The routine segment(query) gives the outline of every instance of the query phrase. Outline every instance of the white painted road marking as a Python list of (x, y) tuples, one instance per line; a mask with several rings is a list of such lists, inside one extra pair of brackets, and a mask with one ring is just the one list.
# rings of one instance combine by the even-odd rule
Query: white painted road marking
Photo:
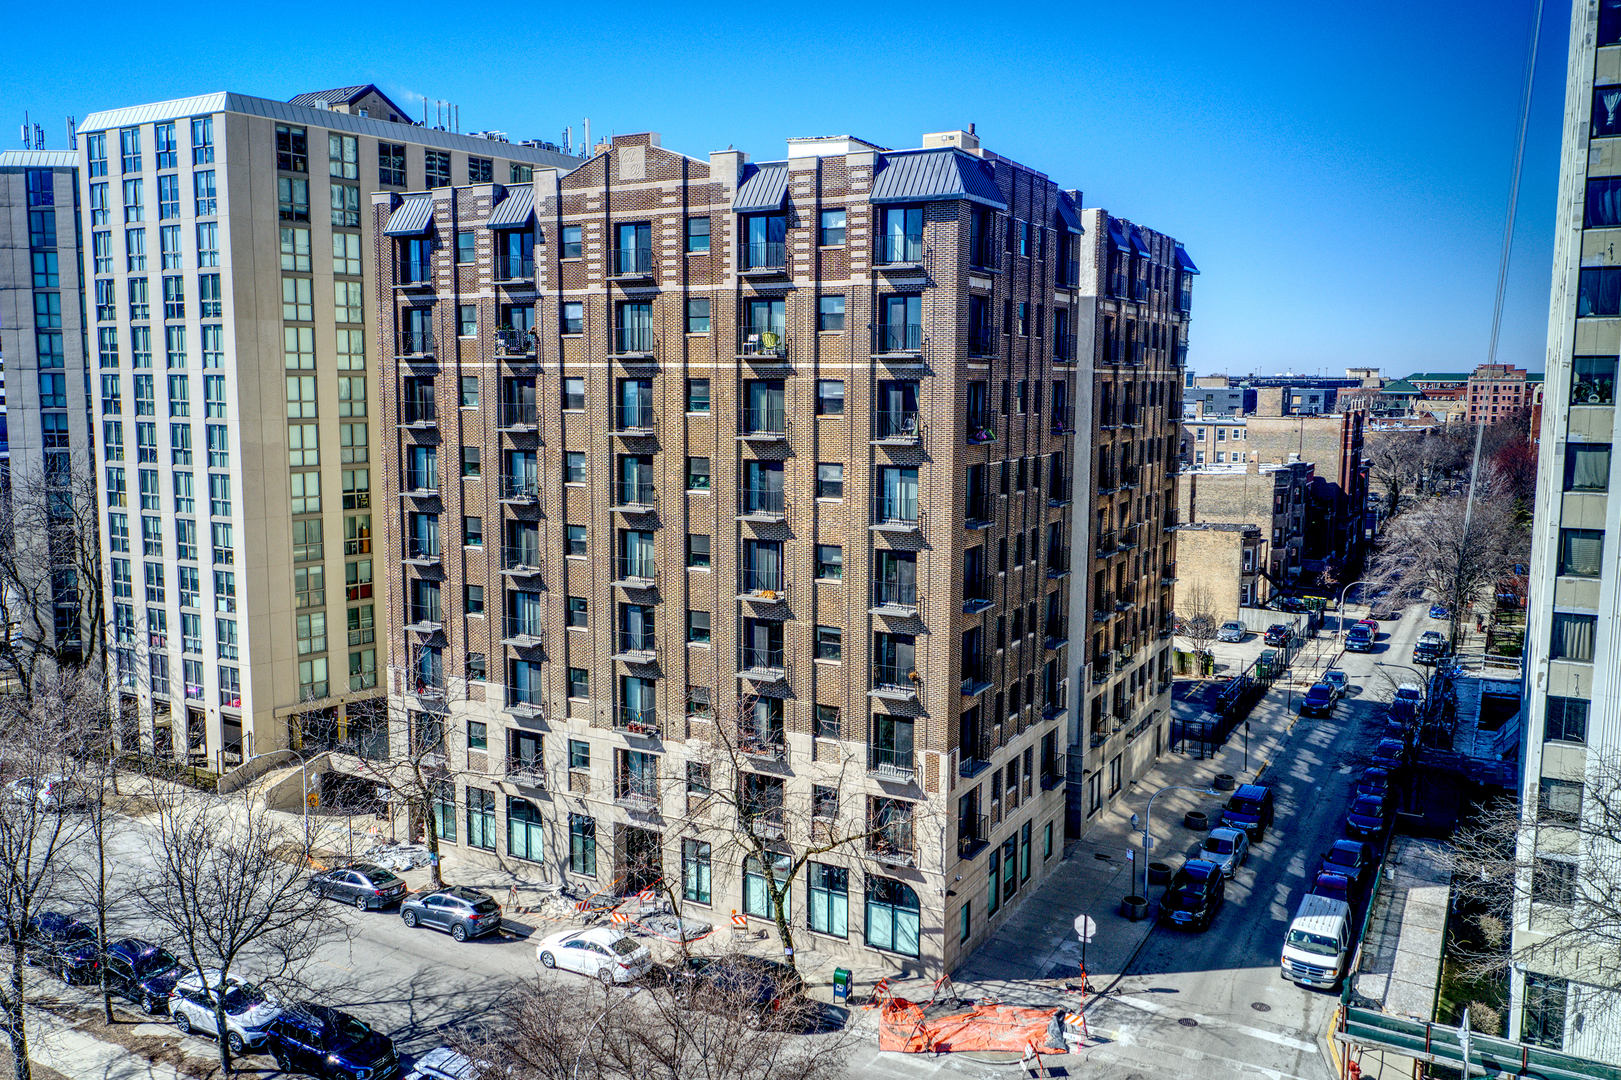
[(1275, 1032), (1233, 1023), (1199, 1014), (1185, 1014), (1158, 1003), (1123, 996), (1109, 999), (1123, 1005), (1156, 1015), (1177, 1016), (1189, 1015), (1203, 1026), (1234, 1031), (1255, 1038), (1306, 1053), (1316, 1054), (1320, 1051), (1316, 1042), (1308, 1042)]

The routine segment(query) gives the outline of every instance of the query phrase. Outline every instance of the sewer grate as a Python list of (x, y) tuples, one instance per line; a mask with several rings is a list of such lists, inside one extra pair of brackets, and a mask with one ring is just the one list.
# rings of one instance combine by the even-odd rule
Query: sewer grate
[(1263, 1002), (1252, 1002), (1251, 1005), (1252, 1010), (1263, 1013), (1271, 1011), (1271, 1006)]
[(1197, 1027), (1199, 1022), (1195, 1019), (1190, 1017), (1185, 1017), (1178, 1020), (1178, 1024), (1185, 1027)]

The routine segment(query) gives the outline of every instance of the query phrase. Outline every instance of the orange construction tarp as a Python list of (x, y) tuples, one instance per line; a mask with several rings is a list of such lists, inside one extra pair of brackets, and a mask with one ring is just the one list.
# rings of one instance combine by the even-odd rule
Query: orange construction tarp
[(1051, 1008), (1018, 1007), (989, 1003), (945, 1010), (929, 1009), (903, 998), (895, 997), (884, 1001), (881, 1007), (879, 1041), (880, 1050), (908, 1053), (967, 1051), (1003, 1051), (1020, 1054), (1032, 1045), (1044, 1053), (1067, 1053), (1067, 1045), (1048, 1046), (1048, 1034), (1055, 1011)]

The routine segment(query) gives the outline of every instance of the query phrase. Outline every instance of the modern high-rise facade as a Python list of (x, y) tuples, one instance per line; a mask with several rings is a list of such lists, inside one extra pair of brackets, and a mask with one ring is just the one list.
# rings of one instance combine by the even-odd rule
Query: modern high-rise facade
[(1070, 604), (1076, 647), (1069, 649), (1068, 678), (1085, 710), (1071, 719), (1069, 734), (1069, 828), (1076, 834), (1150, 768), (1167, 746), (1171, 680), (1170, 637), (1176, 575), (1177, 478), (1185, 362), (1195, 264), (1176, 240), (1096, 208), (1081, 214), (1085, 237), (1080, 249), (1079, 281), (1082, 370), (1088, 390), (1082, 429), (1090, 434), (1079, 446), (1074, 561), (1079, 579)]
[[(5, 484), (25, 485), (33, 490), (18, 497), (33, 504), (42, 484), (69, 490), (94, 467), (87, 395), (85, 286), (78, 213), (78, 155), (71, 151), (11, 151), (0, 153), (0, 243), (0, 347), (9, 406), (0, 400), (0, 441), (10, 448)], [(81, 656), (87, 634), (95, 633), (95, 621), (81, 604), (85, 591), (69, 556), (53, 568), (52, 594), (35, 605), (23, 597), (8, 595), (4, 604), (16, 640), (37, 642), (42, 652), (66, 658)], [(37, 538), (20, 534), (14, 540), (24, 545)]]
[(125, 748), (222, 767), (270, 749), (361, 741), (356, 704), (379, 696), (377, 627), (386, 598), (372, 548), (373, 480), (381, 439), (375, 396), (377, 290), (369, 198), (374, 192), (447, 188), (451, 183), (526, 180), (534, 167), (566, 168), (578, 161), (546, 150), (476, 138), (383, 119), (393, 109), (375, 88), (346, 88), (325, 109), (224, 93), (97, 112), (80, 125), (78, 143), (97, 365), (92, 377), (101, 461), (105, 592)]
[(1621, 3), (1581, 1), (1573, 3), (1536, 503), (1533, 524), (1526, 644), (1525, 742), (1519, 863), (1523, 877), (1513, 921), (1510, 1037), (1621, 1064), (1621, 1000), (1614, 977), (1621, 960), (1614, 943), (1613, 904), (1617, 850), (1613, 824), (1621, 807), (1617, 762), (1620, 753), (1621, 639), (1614, 619), (1621, 582), (1616, 555), (1621, 528), (1621, 483), (1615, 478), (1613, 444), (1617, 441), (1615, 387), (1621, 344), (1621, 177)]
[[(376, 196), (372, 210), (381, 266), (383, 499), (390, 696), (407, 731), (445, 732), (443, 795), (431, 818), (449, 860), (496, 862), (526, 876), (621, 892), (661, 876), (720, 924), (734, 911), (766, 929), (765, 865), (821, 847), (791, 884), (790, 918), (801, 947), (950, 970), (1058, 863), (1063, 843), (1068, 650), (1075, 387), (1090, 380), (1088, 353), (1076, 364), (1078, 262), (1087, 245), (1072, 192), (981, 147), (973, 132), (944, 132), (899, 152), (851, 138), (791, 139), (787, 159), (756, 164), (734, 150), (694, 159), (662, 148), (656, 134), (618, 135), (569, 173), (537, 171), (533, 185), (487, 184)], [(733, 841), (740, 828), (773, 841), (764, 857)]]

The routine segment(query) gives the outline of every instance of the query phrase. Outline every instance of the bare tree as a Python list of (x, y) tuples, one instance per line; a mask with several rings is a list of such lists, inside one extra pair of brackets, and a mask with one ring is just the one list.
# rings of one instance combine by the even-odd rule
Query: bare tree
[(355, 769), (387, 790), (389, 811), (404, 810), (408, 826), (414, 835), (420, 835), (431, 857), (431, 880), (436, 889), (444, 886), (437, 816), (445, 806), (454, 807), (456, 780), (455, 757), (465, 761), (466, 746), (452, 747), (451, 725), (444, 698), (430, 692), (418, 698), (423, 708), (411, 708), (400, 699), (378, 700), (375, 708), (385, 709), (386, 749), (382, 754), (362, 747), (346, 748), (356, 751)]
[[(0, 777), (6, 802), (0, 817), (0, 934), (4, 935), (9, 970), (0, 982), (0, 1017), (11, 1047), (14, 1080), (28, 1080), (30, 1073), (27, 1027), (26, 943), (31, 920), (56, 896), (67, 878), (68, 854), (84, 834), (84, 817), (74, 811), (83, 791), (74, 787), (92, 733), (100, 732), (102, 690), (98, 683), (78, 673), (37, 672), (32, 679), (33, 694), (0, 696)], [(40, 784), (53, 779), (55, 793), (42, 792)]]
[(1460, 440), (1422, 430), (1374, 432), (1366, 440), (1364, 455), (1369, 463), (1371, 478), (1385, 489), (1386, 516), (1394, 519), (1412, 499), (1422, 499), (1442, 491), (1446, 481), (1468, 465), (1470, 447), (1465, 447)]
[(0, 670), (16, 692), (29, 695), (42, 674), (50, 670), (102, 672), (105, 659), (105, 634), (99, 525), (100, 503), (94, 471), (79, 472), (50, 463), (42, 472), (15, 472), (0, 477), (0, 617), (6, 630), (0, 643)]
[(1387, 529), (1381, 551), (1370, 568), (1369, 579), (1378, 585), (1401, 591), (1420, 587), (1449, 608), (1451, 637), (1455, 642), (1460, 621), (1479, 601), (1489, 598), (1497, 581), (1511, 571), (1514, 565), (1528, 561), (1529, 537), (1510, 505), (1486, 484), (1477, 494), (1472, 517), (1466, 529), (1467, 501), (1462, 495), (1441, 496), (1416, 504)]
[[(142, 914), (163, 931), (196, 970), (217, 973), (217, 985), (205, 987), (215, 1008), (217, 1032), (226, 1033), (224, 989), (235, 970), (252, 970), (255, 982), (296, 982), (317, 948), (343, 934), (345, 925), (308, 885), (307, 850), (300, 828), (275, 811), (256, 808), (250, 801), (230, 801), (186, 791), (157, 799), (150, 867), (142, 878), (139, 898)], [(218, 1042), (223, 1072), (231, 1072), (233, 1049), (228, 1038)]]
[(1178, 600), (1179, 635), (1187, 639), (1196, 655), (1204, 657), (1210, 656), (1210, 647), (1217, 637), (1222, 620), (1207, 585), (1200, 583), (1192, 586), (1187, 592), (1185, 599)]

